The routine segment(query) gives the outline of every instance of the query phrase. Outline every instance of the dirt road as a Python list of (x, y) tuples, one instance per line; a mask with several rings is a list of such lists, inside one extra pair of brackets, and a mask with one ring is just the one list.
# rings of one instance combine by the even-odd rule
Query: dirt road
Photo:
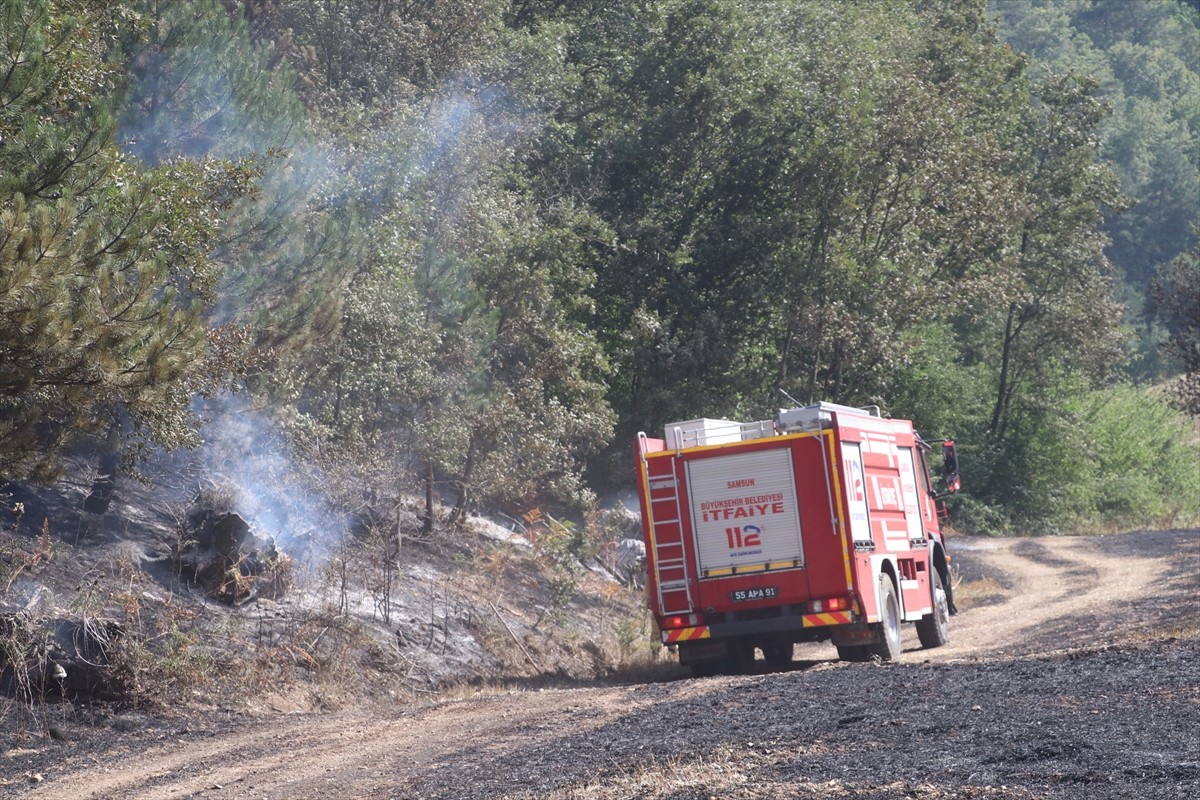
[(0, 755), (0, 797), (154, 800), (173, 798), (525, 798), (867, 798), (1185, 798), (1200, 789), (1200, 530), (1076, 538), (952, 540), (961, 613), (952, 619), (952, 642), (941, 650), (923, 651), (907, 631), (905, 661), (889, 665), (839, 663), (829, 645), (797, 647), (795, 669), (744, 676), (550, 689), (485, 690), (415, 705), (344, 709), (335, 713), (165, 721), (136, 717), (70, 741), (9, 746)]

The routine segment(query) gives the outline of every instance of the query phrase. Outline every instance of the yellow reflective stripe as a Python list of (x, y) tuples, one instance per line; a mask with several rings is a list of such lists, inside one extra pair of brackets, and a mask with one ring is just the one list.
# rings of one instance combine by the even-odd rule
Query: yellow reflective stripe
[(788, 560), (759, 565), (754, 565), (743, 567), (714, 569), (703, 572), (702, 578), (707, 578), (748, 575), (771, 571), (777, 571), (787, 569), (797, 569), (802, 568), (804, 564), (797, 564), (792, 560)]
[(708, 626), (699, 626), (695, 627), (667, 630), (662, 632), (664, 645), (678, 642), (709, 638), (711, 637), (711, 632)]
[(834, 447), (835, 441), (833, 430), (823, 432), (827, 435), (827, 442), (830, 455), (830, 465), (832, 472), (834, 494), (836, 499), (837, 533), (841, 536), (847, 592), (854, 592), (852, 560), (850, 549), (850, 542), (851, 536), (847, 526), (846, 514), (842, 502), (842, 494), (839, 477), (839, 469), (841, 462), (840, 455)]

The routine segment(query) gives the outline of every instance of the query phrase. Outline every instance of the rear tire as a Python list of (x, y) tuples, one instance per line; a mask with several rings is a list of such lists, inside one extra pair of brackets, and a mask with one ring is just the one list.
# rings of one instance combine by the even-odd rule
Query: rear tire
[(876, 656), (883, 662), (897, 661), (901, 655), (900, 616), (899, 602), (891, 578), (886, 574), (881, 574), (879, 584), (879, 610), (881, 621), (870, 625), (878, 637), (878, 641), (866, 647), (869, 655)]
[(927, 649), (943, 646), (948, 642), (949, 610), (948, 599), (940, 573), (936, 569), (932, 570), (931, 591), (933, 606), (933, 611), (916, 622), (916, 627), (919, 639), (923, 647)]
[(866, 647), (859, 645), (837, 645), (837, 652), (840, 660), (848, 662), (860, 663), (869, 660), (869, 654)]
[(765, 660), (768, 665), (776, 668), (785, 667), (791, 664), (793, 660), (794, 646), (791, 642), (766, 645), (762, 648)]

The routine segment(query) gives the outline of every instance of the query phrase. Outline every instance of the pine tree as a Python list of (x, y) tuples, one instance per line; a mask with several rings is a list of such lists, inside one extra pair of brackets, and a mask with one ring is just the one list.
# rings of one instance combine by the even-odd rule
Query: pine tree
[(124, 149), (152, 167), (163, 167), (186, 161), (235, 164), (258, 174), (254, 192), (228, 195), (208, 256), (213, 267), (212, 290), (221, 297), (220, 316), (210, 322), (246, 326), (260, 352), (302, 349), (336, 317), (338, 293), (358, 259), (353, 231), (355, 208), (341, 196), (334, 164), (314, 139), (294, 87), (295, 76), (270, 42), (253, 43), (246, 21), (214, 0), (140, 0), (134, 4), (146, 18), (149, 35), (130, 34), (123, 46), (130, 53), (127, 91), (123, 94), (120, 134)]
[(123, 62), (109, 48), (113, 28), (139, 26), (139, 19), (105, 2), (30, 1), (6, 3), (0, 58), (0, 260), (0, 474), (10, 477), (52, 478), (66, 449), (119, 428), (131, 434), (133, 442), (179, 445), (193, 440), (189, 403), (193, 392), (211, 389), (227, 375), (229, 364), (215, 363), (203, 314), (206, 300), (207, 255), (224, 202), (251, 190), (256, 173), (233, 164), (183, 164), (147, 171), (118, 150), (111, 87), (118, 84)]

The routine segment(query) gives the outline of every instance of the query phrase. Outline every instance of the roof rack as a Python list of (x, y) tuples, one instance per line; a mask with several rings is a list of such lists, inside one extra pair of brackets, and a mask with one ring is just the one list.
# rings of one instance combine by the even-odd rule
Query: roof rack
[(881, 417), (880, 406), (873, 405), (860, 408), (825, 402), (820, 402), (815, 404), (789, 409), (780, 409), (776, 422), (780, 433), (798, 430), (815, 430), (830, 427), (833, 413)]

